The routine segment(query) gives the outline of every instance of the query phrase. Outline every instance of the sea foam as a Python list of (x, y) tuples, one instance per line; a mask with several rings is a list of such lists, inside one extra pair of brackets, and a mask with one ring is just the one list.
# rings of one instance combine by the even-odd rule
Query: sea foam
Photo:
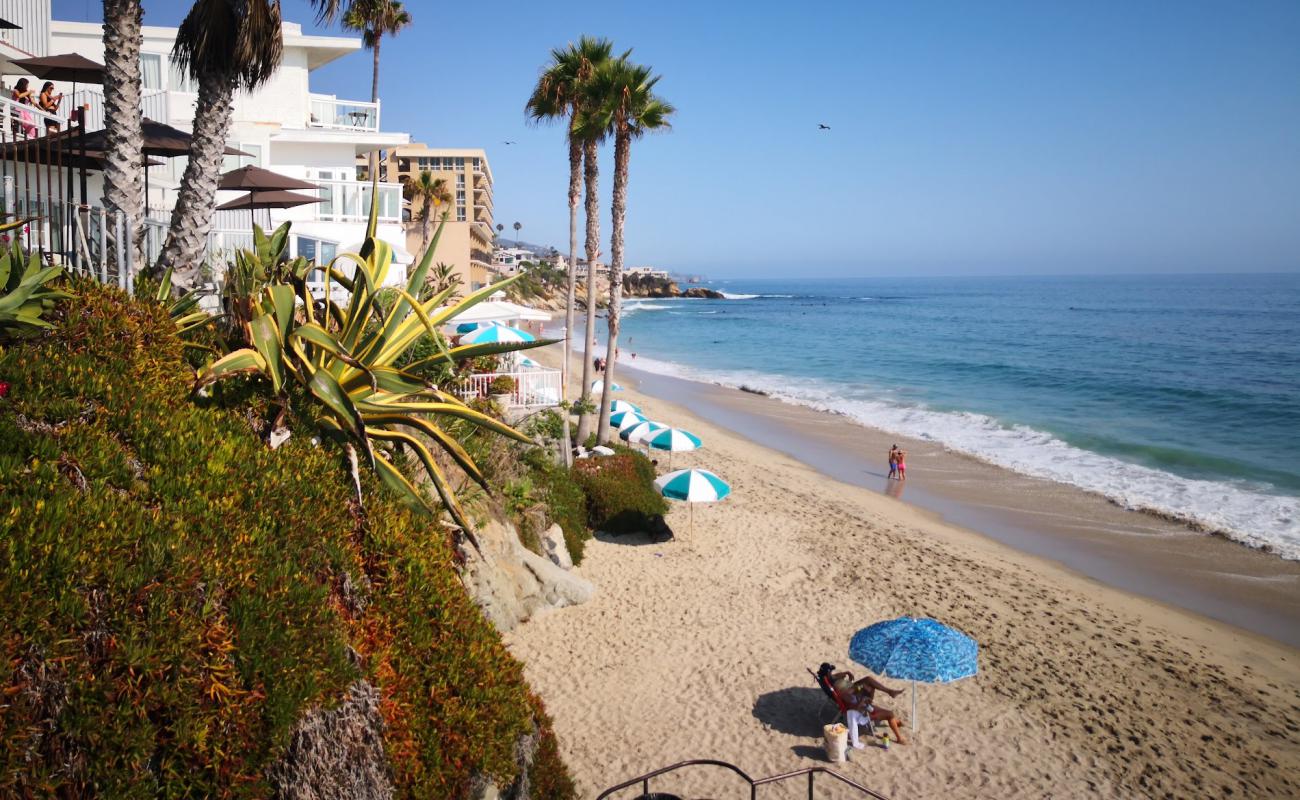
[(735, 388), (743, 386), (764, 392), (778, 400), (838, 414), (864, 425), (903, 436), (934, 442), (948, 449), (1024, 475), (1071, 485), (1103, 496), (1125, 508), (1156, 514), (1271, 552), (1290, 560), (1300, 560), (1300, 499), (1269, 493), (1265, 487), (1242, 483), (1192, 479), (1078, 448), (1048, 433), (1024, 425), (1006, 425), (993, 417), (977, 413), (940, 411), (878, 398), (849, 396), (847, 388), (821, 382), (751, 371), (709, 372), (664, 361), (640, 357), (628, 365), (644, 371)]

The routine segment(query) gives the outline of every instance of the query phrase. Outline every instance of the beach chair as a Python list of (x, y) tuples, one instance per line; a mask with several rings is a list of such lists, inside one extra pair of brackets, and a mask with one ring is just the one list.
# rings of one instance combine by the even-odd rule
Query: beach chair
[[(822, 722), (822, 726), (841, 720), (847, 720), (847, 713), (850, 707), (839, 695), (830, 681), (830, 675), (834, 673), (834, 667), (824, 663), (818, 672), (806, 668), (815, 682), (827, 697), (823, 702), (821, 709), (827, 709), (829, 704), (833, 704), (836, 710), (832, 717)], [(874, 721), (868, 716), (866, 722), (869, 736), (875, 736)], [(824, 713), (819, 709), (819, 722), (824, 717)]]

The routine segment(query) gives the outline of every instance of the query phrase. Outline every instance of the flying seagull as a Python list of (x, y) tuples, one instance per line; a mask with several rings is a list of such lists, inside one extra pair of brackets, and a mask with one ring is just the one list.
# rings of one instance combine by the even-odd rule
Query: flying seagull
[(503, 143), (506, 145), (512, 145), (516, 143), (515, 141), (504, 141)]
[(830, 126), (827, 125), (823, 123), (819, 123), (819, 129), (822, 130), (831, 130)]

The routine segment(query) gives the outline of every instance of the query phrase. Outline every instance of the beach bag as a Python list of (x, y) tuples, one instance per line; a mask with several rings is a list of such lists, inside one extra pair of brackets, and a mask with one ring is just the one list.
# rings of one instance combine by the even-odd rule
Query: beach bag
[(841, 763), (845, 761), (848, 742), (848, 729), (843, 723), (833, 723), (823, 727), (824, 737), (824, 747), (827, 760), (833, 763)]

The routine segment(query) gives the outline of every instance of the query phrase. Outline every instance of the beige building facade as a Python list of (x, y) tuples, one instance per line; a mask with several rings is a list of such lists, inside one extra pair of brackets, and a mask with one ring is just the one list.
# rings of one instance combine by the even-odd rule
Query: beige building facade
[[(452, 265), (460, 276), (465, 291), (476, 290), (494, 281), (496, 274), (491, 268), (493, 243), (495, 236), (493, 210), (493, 178), (485, 151), (477, 148), (440, 148), (414, 143), (389, 150), (381, 167), (381, 180), (406, 184), (423, 171), (444, 180), (452, 199), (448, 220), (433, 261)], [(420, 202), (417, 198), (409, 204), (406, 245), (411, 254), (421, 253), (423, 230), (419, 222)], [(363, 160), (358, 158), (358, 166), (363, 167)]]

